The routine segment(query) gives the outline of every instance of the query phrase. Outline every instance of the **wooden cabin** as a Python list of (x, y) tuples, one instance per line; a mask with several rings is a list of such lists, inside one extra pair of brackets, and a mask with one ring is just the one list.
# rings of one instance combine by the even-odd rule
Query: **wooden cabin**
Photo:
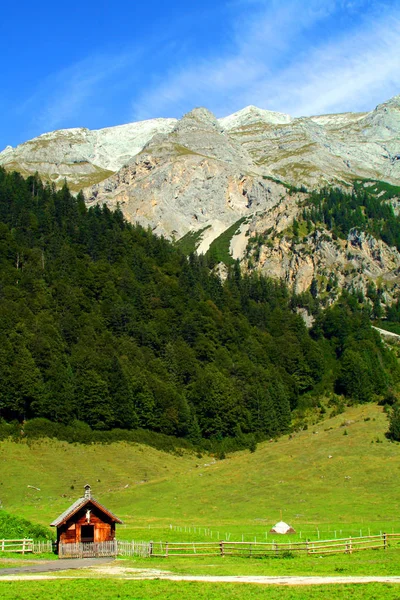
[(86, 484), (84, 496), (80, 498), (75, 502), (55, 520), (51, 524), (51, 526), (57, 527), (57, 547), (61, 544), (110, 542), (115, 539), (115, 524), (123, 522), (91, 496), (91, 487)]

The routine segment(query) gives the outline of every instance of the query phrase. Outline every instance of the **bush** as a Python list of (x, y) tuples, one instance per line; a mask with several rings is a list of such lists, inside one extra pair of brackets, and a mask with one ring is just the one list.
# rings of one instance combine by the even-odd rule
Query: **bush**
[(20, 424), (16, 421), (10, 423), (0, 420), (0, 441), (10, 437), (17, 438), (20, 438), (21, 428)]
[(396, 404), (393, 408), (390, 418), (389, 423), (389, 429), (387, 433), (386, 432), (386, 437), (394, 441), (400, 441), (400, 405)]
[(53, 532), (45, 527), (40, 525), (34, 524), (27, 520), (11, 515), (4, 510), (0, 510), (0, 538), (11, 539), (32, 538), (36, 540), (41, 539), (49, 540), (53, 538)]

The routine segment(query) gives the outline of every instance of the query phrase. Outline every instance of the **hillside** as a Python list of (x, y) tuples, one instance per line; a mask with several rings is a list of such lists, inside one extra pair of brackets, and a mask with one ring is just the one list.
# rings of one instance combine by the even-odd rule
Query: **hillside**
[[(215, 538), (217, 531), (231, 533), (232, 539), (241, 539), (242, 533), (250, 540), (252, 535), (263, 536), (279, 518), (282, 509), (284, 519), (300, 531), (315, 539), (317, 526), (323, 535), (330, 538), (335, 530), (357, 534), (360, 528), (365, 531), (400, 530), (398, 487), (396, 474), (400, 468), (400, 446), (386, 440), (387, 418), (381, 408), (373, 404), (349, 408), (346, 413), (322, 420), (309, 429), (271, 443), (261, 443), (255, 453), (239, 452), (222, 461), (205, 455), (201, 459), (194, 454), (170, 455), (144, 446), (121, 443), (109, 445), (70, 445), (62, 442), (45, 440), (29, 444), (0, 441), (0, 458), (2, 466), (1, 496), (4, 507), (10, 512), (46, 525), (81, 494), (84, 484), (91, 483), (94, 496), (121, 517), (125, 524), (119, 528), (118, 537), (128, 539), (191, 539), (194, 535), (193, 527), (203, 528), (195, 537), (204, 537), (204, 528), (212, 530)], [(182, 527), (182, 533), (170, 529), (170, 525)], [(26, 485), (41, 488), (36, 490)]]
[[(289, 431), (293, 417), (308, 407), (321, 408), (321, 400), (344, 403), (336, 394), (355, 402), (384, 401), (396, 394), (400, 373), (396, 355), (371, 327), (369, 306), (356, 294), (344, 294), (334, 306), (321, 311), (323, 304), (317, 297), (293, 295), (284, 284), (255, 274), (242, 274), (238, 264), (232, 266), (223, 281), (214, 273), (215, 257), (185, 256), (175, 245), (125, 221), (120, 211), (112, 212), (106, 207), (86, 208), (82, 195), (72, 196), (65, 185), (58, 193), (35, 177), (26, 179), (0, 170), (0, 222), (3, 238), (0, 253), (2, 284), (0, 291), (0, 402), (1, 417), (9, 421), (43, 418), (80, 431), (120, 429), (131, 430), (142, 428), (182, 438), (209, 448), (235, 437), (240, 446), (254, 446), (257, 441)], [(310, 332), (298, 312), (307, 303), (313, 314), (315, 325)], [(42, 420), (36, 425), (43, 430)]]

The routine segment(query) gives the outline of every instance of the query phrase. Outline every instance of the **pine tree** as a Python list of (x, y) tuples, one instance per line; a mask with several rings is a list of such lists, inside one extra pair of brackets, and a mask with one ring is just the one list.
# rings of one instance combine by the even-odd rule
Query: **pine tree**
[(389, 425), (389, 429), (386, 435), (390, 439), (396, 441), (400, 441), (400, 405), (396, 404), (393, 408), (390, 417)]

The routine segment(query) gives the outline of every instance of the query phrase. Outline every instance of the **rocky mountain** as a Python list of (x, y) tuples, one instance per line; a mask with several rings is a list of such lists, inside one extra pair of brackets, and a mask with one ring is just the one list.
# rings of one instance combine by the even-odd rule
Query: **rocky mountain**
[[(307, 190), (329, 184), (345, 186), (358, 179), (369, 185), (381, 180), (395, 186), (400, 184), (400, 96), (396, 96), (367, 113), (349, 113), (299, 118), (250, 106), (220, 120), (204, 108), (195, 109), (180, 119), (157, 119), (94, 131), (83, 129), (62, 130), (42, 135), (15, 148), (7, 147), (0, 155), (0, 165), (29, 174), (38, 171), (41, 176), (58, 184), (66, 179), (73, 190), (83, 188), (88, 204), (105, 203), (114, 209), (118, 204), (127, 218), (150, 227), (157, 233), (188, 241), (202, 253), (223, 241), (230, 256), (240, 259), (246, 268), (255, 268), (271, 275), (283, 278), (299, 292), (307, 290), (314, 278), (324, 283), (332, 272), (338, 272), (337, 285), (343, 287), (357, 286), (364, 291), (371, 279), (387, 282), (388, 298), (393, 296), (398, 284), (400, 257), (397, 249), (361, 231), (351, 231), (347, 240), (333, 238), (329, 229), (321, 227), (298, 238), (291, 229), (294, 220), (300, 218)], [(395, 207), (398, 200), (390, 198)]]
[(38, 172), (43, 178), (62, 185), (66, 179), (71, 189), (78, 190), (98, 182), (108, 177), (117, 171), (136, 154), (141, 151), (144, 145), (157, 133), (167, 133), (173, 129), (177, 119), (154, 119), (140, 122), (92, 131), (84, 128), (63, 129), (41, 135), (14, 148), (8, 146), (0, 154), (0, 164), (9, 170), (14, 169), (26, 175)]
[(255, 211), (271, 207), (278, 198), (276, 189), (281, 189), (279, 185), (268, 186), (245, 148), (225, 132), (216, 118), (207, 109), (195, 109), (178, 121), (170, 133), (156, 135), (147, 143), (141, 152), (117, 173), (87, 191), (88, 203), (106, 203), (112, 207), (119, 205), (128, 219), (151, 227), (157, 233), (179, 238), (191, 231), (202, 230), (207, 227), (206, 238), (210, 241), (243, 216), (252, 216)]
[[(396, 96), (367, 113), (350, 113), (294, 118), (288, 115), (251, 106), (218, 121), (218, 125), (225, 134), (226, 149), (220, 147), (219, 158), (229, 163), (230, 145), (234, 142), (247, 153), (252, 170), (297, 185), (303, 184), (309, 187), (326, 182), (350, 181), (355, 177), (379, 179), (400, 185), (400, 154), (399, 141), (400, 119), (400, 96)], [(92, 131), (82, 128), (62, 130), (43, 134), (14, 148), (9, 146), (0, 153), (0, 164), (9, 169), (15, 168), (25, 173), (39, 172), (41, 176), (61, 183), (65, 179), (76, 188), (83, 188), (107, 178), (112, 173), (116, 172), (142, 151), (148, 143), (160, 134), (171, 134), (177, 124), (177, 119), (153, 119), (151, 120)], [(203, 149), (208, 157), (209, 146)], [(194, 135), (188, 142), (193, 143)]]
[[(383, 292), (382, 301), (388, 303), (400, 292), (400, 253), (396, 247), (392, 247), (368, 233), (354, 228), (341, 238), (321, 224), (310, 232), (304, 230), (305, 223), (301, 221), (304, 204), (307, 204), (308, 193), (297, 193), (287, 197), (262, 215), (257, 215), (230, 240), (230, 251), (233, 257), (241, 260), (244, 265), (270, 276), (284, 280), (299, 294), (309, 289), (314, 279), (317, 283), (319, 293), (324, 293), (328, 301), (333, 300), (342, 289), (358, 290), (367, 296), (369, 283), (373, 282), (378, 283)], [(294, 222), (299, 223), (303, 230), (295, 235)]]

